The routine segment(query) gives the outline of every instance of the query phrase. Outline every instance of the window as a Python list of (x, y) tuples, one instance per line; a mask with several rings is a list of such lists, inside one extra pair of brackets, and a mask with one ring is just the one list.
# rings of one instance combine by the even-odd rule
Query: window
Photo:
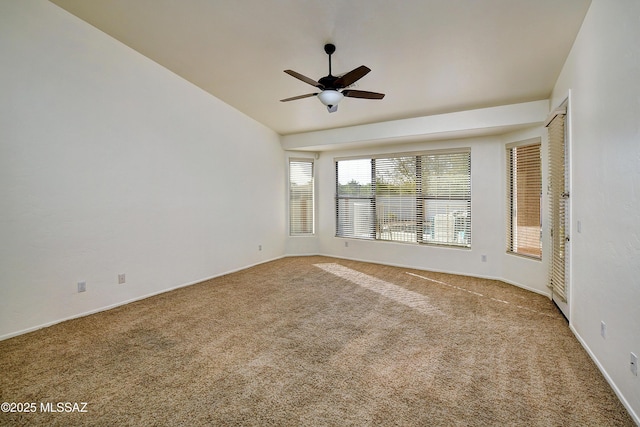
[(507, 146), (507, 229), (507, 251), (513, 253), (532, 257), (540, 259), (542, 254), (541, 237), (541, 198), (542, 184), (541, 161), (541, 146), (540, 141), (532, 142)]
[(313, 161), (308, 159), (290, 159), (289, 164), (289, 211), (290, 235), (309, 235), (314, 233), (314, 196)]
[(412, 243), (448, 245), (471, 247), (471, 208), (470, 149), (461, 151), (449, 152), (411, 153), (396, 155), (340, 160), (336, 161), (336, 236), (348, 237)]

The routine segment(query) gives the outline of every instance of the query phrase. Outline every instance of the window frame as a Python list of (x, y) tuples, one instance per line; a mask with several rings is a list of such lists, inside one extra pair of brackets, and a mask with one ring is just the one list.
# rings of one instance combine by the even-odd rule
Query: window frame
[[(467, 249), (471, 249), (471, 207), (472, 201), (471, 186), (471, 147), (461, 147), (453, 149), (418, 151), (335, 158), (335, 193), (336, 237), (364, 239), (369, 240)], [(438, 208), (437, 203), (445, 200), (441, 197), (434, 197), (433, 193), (423, 188), (424, 181), (422, 172), (427, 170), (428, 166), (423, 163), (427, 157), (432, 156), (459, 155), (465, 155), (462, 163), (456, 163), (456, 167), (462, 165), (466, 167), (462, 181), (465, 186), (465, 195), (463, 199), (451, 197), (446, 200), (455, 204), (464, 203), (463, 237), (458, 237), (445, 241), (438, 241), (433, 238), (429, 239), (426, 234), (428, 227), (429, 219), (426, 214), (426, 210), (443, 209), (449, 216), (453, 216), (455, 211), (449, 212), (450, 207)], [(414, 233), (414, 238), (383, 238), (383, 232), (379, 225), (384, 223), (384, 211), (379, 205), (380, 197), (386, 196), (377, 189), (376, 160), (391, 160), (415, 157), (415, 192), (404, 197), (413, 197), (415, 205), (408, 208), (415, 210), (413, 225), (409, 224), (409, 230), (404, 230), (405, 234)], [(340, 177), (339, 167), (340, 163), (349, 160), (370, 160), (371, 175), (370, 190), (368, 194), (352, 196), (340, 193)], [(370, 201), (372, 221), (367, 235), (358, 235), (354, 233), (343, 233), (347, 227), (341, 221), (341, 216), (348, 219), (348, 215), (341, 211), (341, 204), (348, 203), (352, 200), (365, 200)], [(460, 220), (456, 217), (452, 226), (456, 231), (460, 226)], [(447, 177), (446, 172), (439, 176)], [(451, 235), (458, 235), (454, 231)]]

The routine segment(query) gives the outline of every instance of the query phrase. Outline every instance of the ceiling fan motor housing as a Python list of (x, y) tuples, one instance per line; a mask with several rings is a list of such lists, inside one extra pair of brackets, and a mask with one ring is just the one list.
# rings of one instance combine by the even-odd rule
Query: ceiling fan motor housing
[(318, 82), (323, 87), (326, 89), (336, 89), (335, 84), (336, 80), (339, 78), (331, 75), (329, 75), (319, 79)]

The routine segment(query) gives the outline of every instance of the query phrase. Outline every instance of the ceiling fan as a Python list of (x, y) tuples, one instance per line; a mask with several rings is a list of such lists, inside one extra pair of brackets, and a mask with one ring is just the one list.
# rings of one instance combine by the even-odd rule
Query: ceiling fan
[(348, 87), (352, 85), (372, 70), (363, 65), (339, 77), (333, 76), (331, 68), (331, 55), (335, 52), (336, 48), (334, 44), (327, 44), (323, 47), (329, 58), (329, 75), (323, 77), (316, 81), (292, 70), (284, 70), (284, 72), (304, 82), (320, 89), (320, 92), (306, 94), (284, 99), (280, 102), (285, 102), (314, 96), (318, 96), (320, 100), (327, 108), (330, 113), (337, 111), (338, 103), (345, 97), (369, 99), (380, 99), (384, 98), (385, 94), (373, 92), (348, 89)]

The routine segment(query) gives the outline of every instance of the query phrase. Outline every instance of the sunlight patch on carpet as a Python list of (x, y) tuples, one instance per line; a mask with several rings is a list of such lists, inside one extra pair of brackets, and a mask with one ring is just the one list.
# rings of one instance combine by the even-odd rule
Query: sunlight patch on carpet
[(445, 314), (429, 303), (428, 297), (423, 295), (403, 288), (394, 284), (354, 270), (336, 263), (325, 263), (321, 264), (314, 264), (314, 266), (319, 268), (334, 275), (347, 280), (362, 287), (377, 293), (394, 301), (409, 307), (421, 313), (430, 315), (435, 314), (443, 315)]
[(483, 295), (483, 294), (476, 292), (454, 285), (449, 284), (438, 280), (433, 279), (417, 274), (409, 272), (406, 272), (406, 274), (429, 281), (445, 286), (459, 290), (477, 296), (485, 298), (508, 305), (524, 310), (532, 312), (538, 314), (553, 318), (558, 317), (551, 314), (538, 311), (530, 308), (515, 304), (513, 304), (507, 301)]

